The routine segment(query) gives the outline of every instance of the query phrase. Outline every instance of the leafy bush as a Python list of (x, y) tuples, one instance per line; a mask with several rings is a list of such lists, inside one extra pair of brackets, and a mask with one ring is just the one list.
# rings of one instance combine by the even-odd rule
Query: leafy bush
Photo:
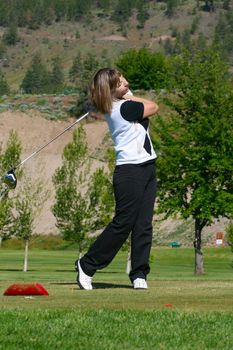
[(121, 55), (116, 63), (116, 65), (129, 82), (132, 89), (142, 89), (146, 90), (155, 89), (160, 89), (168, 87), (169, 83), (168, 79), (169, 65), (169, 61), (163, 54), (159, 53), (155, 53), (145, 48), (137, 50), (131, 49)]
[(40, 98), (42, 99), (38, 99), (36, 103), (37, 106), (43, 106), (48, 104), (48, 99), (46, 98)]

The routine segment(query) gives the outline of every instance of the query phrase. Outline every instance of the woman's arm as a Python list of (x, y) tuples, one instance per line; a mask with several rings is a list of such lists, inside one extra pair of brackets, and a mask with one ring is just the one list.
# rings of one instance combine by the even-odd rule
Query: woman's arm
[(153, 101), (138, 97), (135, 96), (127, 93), (123, 97), (123, 99), (128, 100), (130, 100), (143, 103), (144, 107), (143, 119), (144, 118), (149, 117), (154, 115), (159, 109), (158, 104)]

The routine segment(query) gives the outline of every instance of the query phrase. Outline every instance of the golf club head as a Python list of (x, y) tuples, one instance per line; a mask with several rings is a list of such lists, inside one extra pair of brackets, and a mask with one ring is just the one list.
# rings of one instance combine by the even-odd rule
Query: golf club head
[(6, 175), (4, 176), (3, 180), (6, 185), (11, 189), (15, 189), (17, 184), (17, 179), (16, 175), (14, 171), (14, 169), (13, 169), (9, 171), (8, 171)]

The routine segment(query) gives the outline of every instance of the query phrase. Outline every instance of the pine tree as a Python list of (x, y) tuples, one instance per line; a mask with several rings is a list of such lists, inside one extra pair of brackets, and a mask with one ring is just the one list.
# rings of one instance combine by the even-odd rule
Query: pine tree
[(138, 12), (137, 15), (137, 19), (139, 23), (138, 28), (144, 28), (145, 23), (148, 18), (149, 18), (148, 9), (147, 5), (146, 4), (142, 2), (138, 2), (137, 7)]
[(3, 42), (7, 45), (15, 45), (19, 40), (20, 42), (20, 36), (19, 38), (18, 31), (17, 27), (13, 22), (6, 30), (4, 34), (3, 35)]
[(166, 12), (165, 11), (166, 16), (170, 17), (169, 18), (173, 16), (174, 16), (176, 9), (179, 3), (179, 0), (168, 0), (166, 1), (167, 5)]
[(81, 54), (82, 53), (78, 52), (73, 61), (72, 67), (70, 68), (69, 73), (69, 77), (70, 81), (74, 83), (78, 81), (77, 80), (81, 78), (81, 75), (83, 70), (83, 66), (82, 61)]
[(33, 58), (30, 66), (26, 73), (26, 74), (21, 84), (21, 87), (25, 93), (34, 94), (45, 93), (50, 91), (50, 79), (49, 74), (46, 68), (42, 62), (41, 56), (37, 53)]
[(52, 65), (51, 80), (51, 92), (55, 93), (62, 92), (64, 88), (64, 76), (60, 58), (59, 57), (55, 57), (52, 61)]

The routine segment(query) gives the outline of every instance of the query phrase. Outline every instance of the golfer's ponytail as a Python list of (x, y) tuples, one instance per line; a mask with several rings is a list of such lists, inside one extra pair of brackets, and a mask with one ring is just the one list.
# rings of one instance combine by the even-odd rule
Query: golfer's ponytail
[(118, 70), (114, 69), (107, 68), (103, 68), (98, 71), (94, 76), (92, 80), (90, 89), (91, 97), (93, 103), (99, 112), (104, 113), (102, 114), (110, 113), (112, 108), (112, 102), (114, 93), (117, 86), (118, 86), (121, 74)]

